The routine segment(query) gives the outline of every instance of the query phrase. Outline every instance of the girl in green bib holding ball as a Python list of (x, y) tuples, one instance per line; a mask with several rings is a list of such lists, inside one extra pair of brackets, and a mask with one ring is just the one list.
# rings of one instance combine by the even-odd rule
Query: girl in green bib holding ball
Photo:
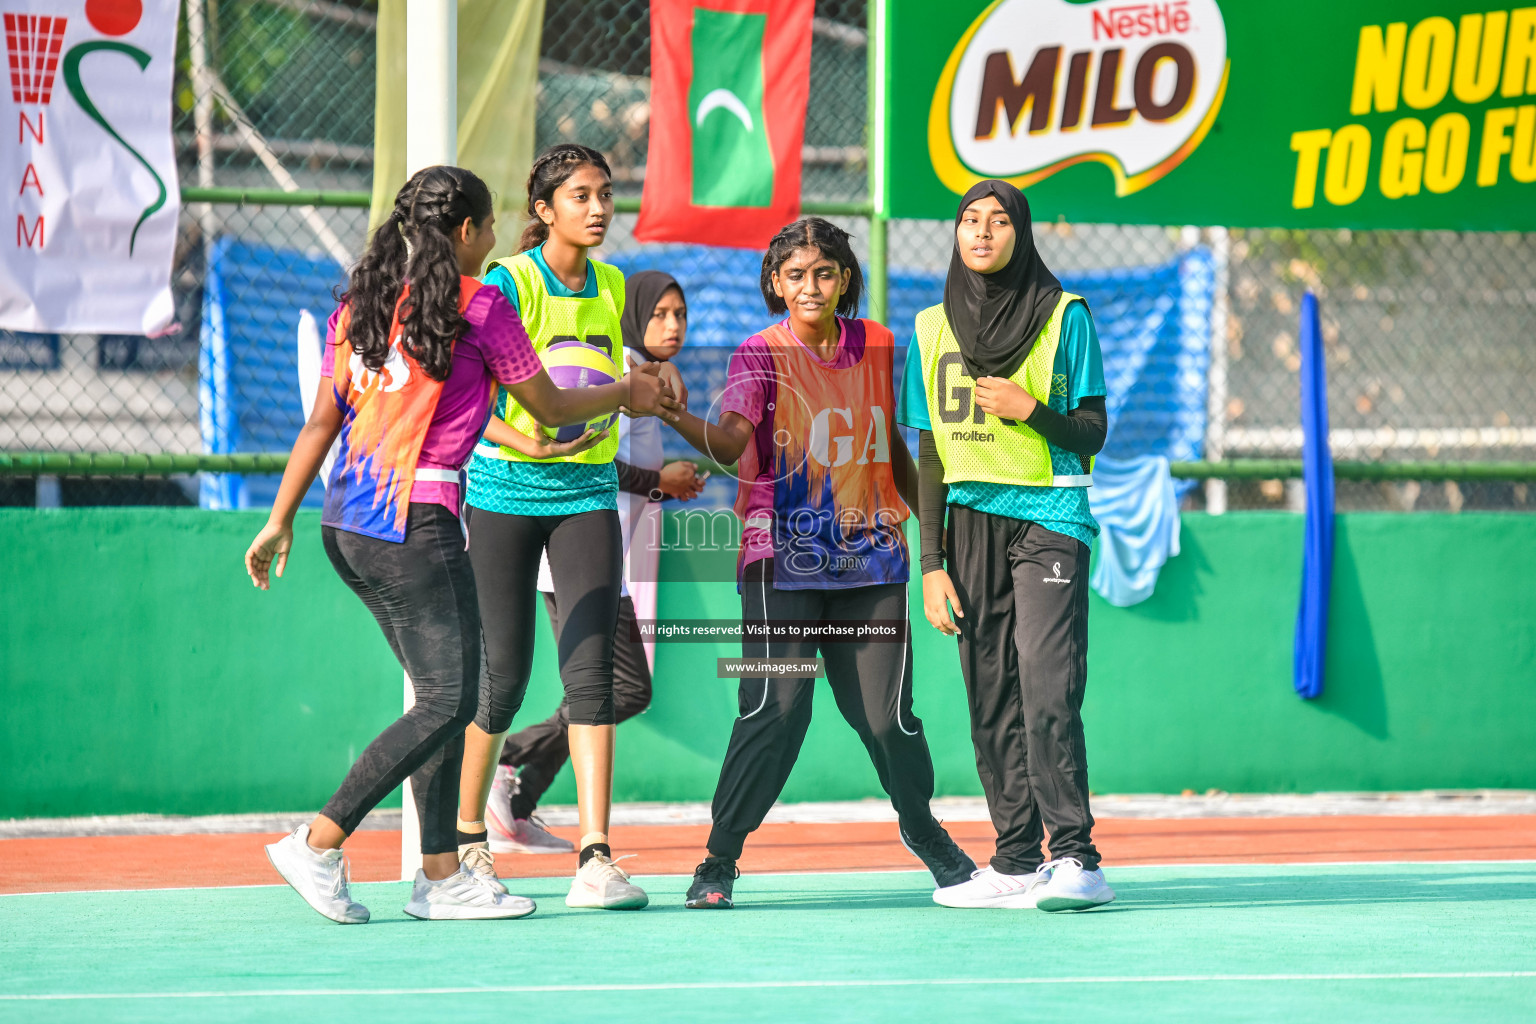
[[(577, 874), (565, 902), (570, 907), (635, 910), (648, 904), (647, 895), (614, 864), (608, 838), (614, 752), (613, 640), (621, 593), (623, 544), (617, 509), (618, 479), (613, 460), (619, 443), (613, 415), (555, 437), (504, 389), (468, 469), (468, 534), (485, 640), (486, 667), (476, 719), (466, 732), (459, 824), (462, 861), (483, 876), (496, 877), (483, 816), (504, 737), (524, 697), (533, 665), (539, 557), (547, 551), (561, 617), (557, 657), (569, 716), (568, 737), (577, 790), (581, 834)], [(563, 388), (602, 384), (620, 377), (625, 284), (618, 269), (589, 258), (588, 251), (602, 243), (613, 214), (612, 176), (603, 155), (583, 145), (561, 144), (544, 151), (535, 162), (528, 181), (528, 224), (515, 257), (497, 261), (484, 279), (516, 308), (549, 375)], [(658, 374), (663, 367), (657, 363), (632, 372)], [(669, 409), (681, 408), (665, 388)]]

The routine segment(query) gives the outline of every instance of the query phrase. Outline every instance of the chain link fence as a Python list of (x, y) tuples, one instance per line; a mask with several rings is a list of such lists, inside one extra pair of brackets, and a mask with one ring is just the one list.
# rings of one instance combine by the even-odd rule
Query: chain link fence
[[(1056, 223), (1036, 226), (1041, 252), (1070, 286), (1089, 296), (1105, 339), (1114, 412), (1111, 447), (1162, 452), (1177, 460), (1297, 457), (1300, 449), (1297, 320), (1301, 292), (1314, 288), (1322, 308), (1335, 453), (1346, 460), (1536, 461), (1535, 234), (1228, 230)], [(294, 341), (303, 308), (323, 322), (328, 294), (366, 239), (367, 209), (186, 203), (173, 274), (178, 319), (161, 337), (0, 334), (0, 451), (162, 453), (285, 451), (302, 420)], [(174, 127), (183, 187), (366, 193), (373, 180), (376, 3), (371, 0), (186, 0), (179, 35)], [(546, 0), (539, 70), (537, 146), (573, 139), (603, 149), (613, 166), (621, 209), (633, 210), (644, 178), (649, 118), (650, 25), (646, 0)], [(817, 0), (804, 151), (803, 194), (808, 210), (867, 202), (867, 11), (863, 0)], [(683, 281), (692, 308), (687, 371), (702, 412), (722, 381), (725, 353), (767, 318), (755, 288), (757, 253), (692, 246), (642, 246), (632, 241), (633, 213), (620, 212), (601, 256), (629, 270), (662, 266)], [(235, 487), (206, 473), (203, 478), (0, 477), (0, 503), (261, 505), (276, 479), (248, 476)], [(937, 301), (952, 242), (948, 221), (894, 221), (888, 225), (889, 323), (904, 343), (918, 308)], [(1339, 480), (1341, 509), (1532, 509), (1536, 504), (1522, 482)], [(1300, 482), (1276, 478), (1220, 484), (1231, 508), (1297, 508)], [(870, 220), (839, 215), (863, 258), (869, 256)], [(1191, 487), (1185, 502), (1202, 508), (1208, 489)], [(1156, 330), (1134, 332), (1151, 317), (1162, 317)]]

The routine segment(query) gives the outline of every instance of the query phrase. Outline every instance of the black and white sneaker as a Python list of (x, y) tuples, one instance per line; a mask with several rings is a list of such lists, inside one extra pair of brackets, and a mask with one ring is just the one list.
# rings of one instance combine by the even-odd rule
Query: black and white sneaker
[(933, 834), (922, 840), (916, 840), (903, 829), (898, 829), (904, 846), (924, 863), (932, 875), (938, 888), (944, 888), (958, 884), (971, 878), (976, 869), (975, 863), (953, 840), (940, 824), (935, 821)]
[(692, 909), (729, 909), (733, 907), (732, 894), (734, 880), (740, 876), (735, 860), (710, 856), (696, 868), (693, 881), (685, 897), (685, 907)]

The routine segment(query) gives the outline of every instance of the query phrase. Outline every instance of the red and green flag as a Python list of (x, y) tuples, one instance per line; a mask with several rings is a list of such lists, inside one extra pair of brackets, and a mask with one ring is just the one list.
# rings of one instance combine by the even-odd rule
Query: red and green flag
[(764, 248), (779, 229), (799, 215), (802, 146), (808, 97), (814, 0), (652, 0), (652, 89), (648, 155), (640, 215), (634, 234), (636, 240)]

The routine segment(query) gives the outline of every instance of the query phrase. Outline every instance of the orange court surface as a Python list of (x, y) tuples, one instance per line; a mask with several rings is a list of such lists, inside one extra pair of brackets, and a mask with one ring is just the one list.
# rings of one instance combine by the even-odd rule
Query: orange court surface
[[(1100, 818), (1094, 835), (1107, 867), (1154, 864), (1493, 861), (1536, 858), (1536, 814), (1474, 816), (1325, 815), (1292, 817)], [(14, 838), (0, 840), (0, 893), (278, 884), (261, 847), (280, 838), (280, 832), (175, 835), (105, 835), (68, 838)], [(839, 823), (768, 823), (750, 838), (741, 865), (744, 872), (825, 872), (913, 870), (921, 867), (901, 846), (894, 821), (862, 821)], [(636, 855), (624, 866), (644, 875), (689, 874), (702, 857), (709, 826), (689, 825), (616, 825), (612, 831), (615, 853)], [(362, 830), (347, 843), (355, 882), (386, 881), (399, 878), (400, 832), (392, 830)], [(571, 870), (569, 855), (504, 855), (497, 857), (497, 872), (507, 878), (567, 876)], [(979, 864), (991, 855), (994, 832), (987, 821), (950, 821), (945, 826)], [(576, 828), (553, 826), (552, 832), (574, 841)]]

